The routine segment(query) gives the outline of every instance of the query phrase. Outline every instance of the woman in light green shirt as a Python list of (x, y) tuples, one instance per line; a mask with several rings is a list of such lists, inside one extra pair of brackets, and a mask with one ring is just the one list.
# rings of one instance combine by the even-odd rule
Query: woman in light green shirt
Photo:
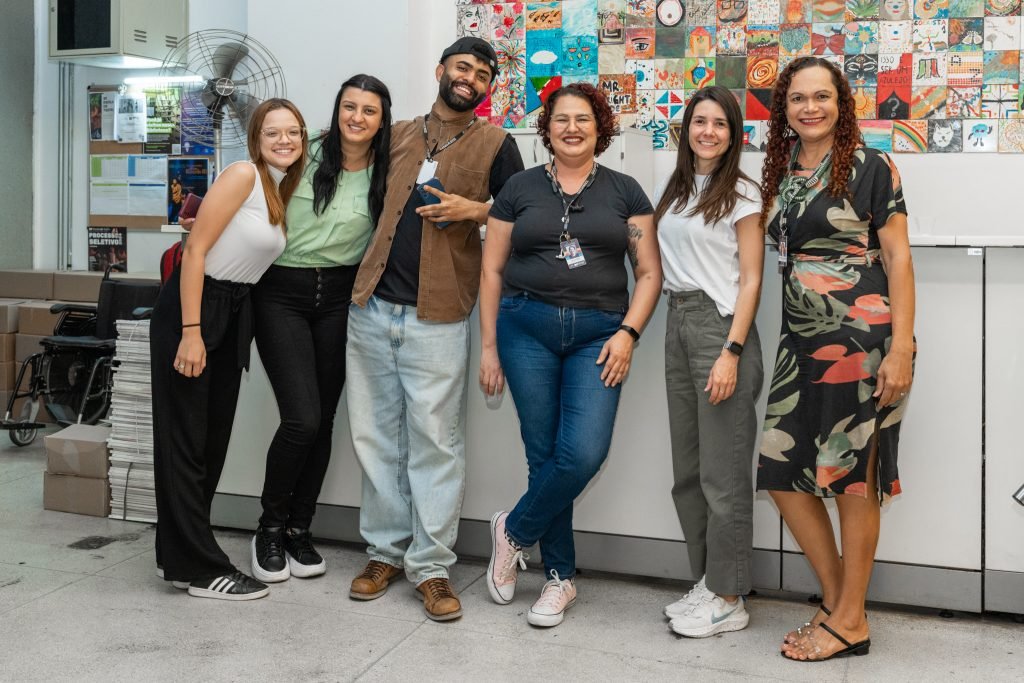
[(268, 450), (265, 481), (261, 499), (263, 512), (251, 545), (253, 575), (265, 582), (283, 581), (294, 575), (303, 578), (324, 574), (326, 565), (311, 543), (309, 530), (330, 457), (334, 417), (344, 382), (348, 311), (355, 276), (383, 206), (389, 161), (391, 104), (388, 88), (375, 77), (359, 74), (343, 83), (336, 97), (331, 126), (310, 145), (310, 163), (287, 208), (287, 248), (254, 289), (257, 348), (277, 399), (281, 421)]

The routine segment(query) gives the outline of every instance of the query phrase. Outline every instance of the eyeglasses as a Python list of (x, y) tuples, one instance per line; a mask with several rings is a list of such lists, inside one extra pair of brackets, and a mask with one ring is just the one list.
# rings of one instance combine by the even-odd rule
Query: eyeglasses
[(551, 123), (556, 126), (563, 127), (567, 127), (573, 120), (578, 127), (585, 127), (595, 123), (595, 117), (588, 115), (580, 115), (573, 117), (566, 115), (559, 115), (551, 118)]
[(302, 139), (305, 130), (301, 128), (293, 128), (285, 130), (282, 130), (274, 128), (265, 128), (260, 131), (264, 139), (271, 141), (277, 140), (283, 137), (287, 137), (289, 140), (296, 141)]

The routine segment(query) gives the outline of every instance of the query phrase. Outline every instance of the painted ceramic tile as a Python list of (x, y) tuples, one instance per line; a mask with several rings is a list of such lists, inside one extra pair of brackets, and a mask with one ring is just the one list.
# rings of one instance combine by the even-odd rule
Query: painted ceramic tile
[(626, 59), (653, 59), (655, 55), (655, 29), (651, 28), (626, 28), (625, 33)]
[(546, 102), (551, 93), (558, 89), (562, 86), (562, 76), (555, 76), (553, 77), (528, 77), (527, 81), (533, 88), (542, 104)]
[(981, 120), (976, 119), (963, 121), (963, 151), (967, 153), (989, 153), (998, 151), (998, 127), (1000, 122), (996, 119), (988, 120)]
[(878, 85), (876, 94), (877, 108), (877, 115), (879, 119), (906, 119), (910, 117), (911, 83), (912, 55), (908, 53), (896, 55), (879, 55)]
[(747, 18), (748, 25), (767, 25), (780, 23), (780, 0), (749, 0)]
[(906, 20), (904, 21), (882, 21), (879, 25), (879, 53), (908, 53), (912, 51), (912, 21)]
[(882, 20), (894, 21), (909, 20), (913, 18), (911, 7), (912, 0), (881, 0), (879, 11), (879, 18)]
[(979, 50), (969, 52), (950, 52), (946, 54), (947, 62), (947, 84), (952, 87), (960, 87), (979, 86), (983, 85), (984, 67), (984, 55)]
[(913, 26), (913, 47), (914, 51), (926, 52), (946, 50), (948, 46), (948, 19), (931, 19), (929, 20), (915, 20)]
[(741, 116), (746, 117), (746, 89), (730, 89), (730, 91), (740, 108)]
[(879, 21), (855, 21), (846, 23), (843, 28), (845, 44), (844, 54), (877, 54), (879, 48), (878, 41)]
[(487, 11), (488, 8), (482, 5), (475, 4), (473, 5), (461, 5), (456, 8), (457, 18), (457, 36), (467, 36), (477, 37), (485, 39), (489, 38), (489, 15)]
[(888, 153), (892, 152), (892, 138), (893, 122), (885, 120), (864, 120), (858, 122), (867, 147)]
[(984, 21), (983, 48), (988, 51), (999, 50), (1019, 50), (1021, 43), (1021, 25), (1019, 16), (1012, 16), (1008, 17), (986, 17)]
[(746, 55), (746, 35), (745, 26), (738, 24), (722, 24), (717, 27), (716, 36), (716, 53), (718, 56), (727, 55)]
[(716, 26), (693, 26), (687, 28), (687, 39), (686, 56), (691, 57), (700, 57), (715, 56), (716, 52)]
[(685, 73), (684, 88), (689, 89), (698, 89), (707, 86), (716, 84), (716, 67), (714, 58), (685, 58)]
[(673, 27), (664, 27), (660, 26), (656, 28), (655, 49), (655, 57), (668, 58), (677, 58), (684, 57), (686, 53), (686, 44), (687, 33), (685, 24), (679, 24)]
[(616, 114), (631, 114), (636, 112), (636, 83), (634, 75), (616, 74), (601, 74), (598, 80), (598, 87), (607, 97), (610, 106)]
[(873, 87), (877, 85), (878, 67), (878, 57), (875, 55), (859, 54), (857, 55), (847, 56), (844, 66), (844, 72), (848, 81), (852, 86)]
[(709, 26), (717, 24), (717, 8), (715, 0), (686, 0), (685, 9), (685, 23), (691, 26)]
[(769, 88), (773, 87), (778, 76), (778, 58), (773, 56), (751, 55), (747, 57), (747, 88)]
[(637, 91), (652, 89), (655, 87), (655, 64), (653, 60), (625, 60), (625, 73), (629, 74), (633, 73), (637, 86)]
[(716, 65), (717, 69), (716, 78), (716, 83), (730, 89), (746, 88), (746, 76), (747, 62), (745, 56), (723, 56), (719, 55), (716, 59)]
[(729, 24), (747, 24), (748, 0), (716, 0), (718, 25)]
[[(982, 103), (983, 117), (990, 117), (995, 112), (1000, 119), (1012, 119), (1021, 118), (1022, 114), (1021, 105), (1021, 89), (1020, 84), (1005, 84), (993, 86), (984, 86), (982, 94)], [(987, 99), (985, 89), (989, 89), (989, 96)]]
[(913, 0), (913, 18), (918, 19), (949, 18), (949, 0)]
[(745, 120), (743, 123), (743, 151), (752, 152), (757, 152), (764, 151), (764, 131), (765, 121), (759, 121)]
[(767, 121), (770, 117), (771, 89), (748, 89), (746, 92), (746, 107), (744, 113), (745, 119), (754, 120)]
[(933, 118), (945, 118), (947, 91), (946, 86), (913, 86), (911, 93), (911, 118), (919, 120)]
[(923, 153), (927, 152), (928, 128), (928, 122), (915, 120), (897, 120), (893, 122), (892, 149), (894, 153)]
[(655, 11), (657, 26), (671, 27), (680, 26), (685, 27), (685, 0), (657, 0), (657, 6)]
[(998, 139), (998, 151), (1001, 153), (1024, 153), (1024, 120), (1007, 120), (999, 122)]
[(668, 121), (681, 121), (684, 111), (686, 101), (684, 90), (665, 90), (657, 92), (655, 102), (655, 119), (659, 118)]
[(524, 3), (493, 3), (488, 6), (490, 10), (489, 19), (489, 33), (491, 41), (508, 40), (514, 40), (521, 41), (525, 39), (525, 26)]
[(981, 103), (981, 87), (955, 87), (949, 86), (947, 93), (947, 109), (946, 114), (947, 118), (966, 119), (978, 118), (982, 116)]
[(797, 24), (786, 24), (780, 27), (779, 48), (779, 54), (787, 56), (801, 56), (811, 54), (811, 25), (807, 23), (801, 23)]
[(846, 9), (844, 0), (812, 0), (812, 22), (817, 23), (827, 23), (844, 22)]
[(754, 55), (776, 56), (779, 52), (779, 38), (780, 30), (778, 25), (764, 26), (753, 26), (748, 24), (747, 31), (747, 54)]
[(597, 13), (598, 37), (600, 44), (621, 44), (624, 40), (625, 18), (625, 0), (599, 0)]
[(591, 34), (587, 36), (563, 36), (562, 51), (561, 59), (562, 63), (561, 74), (565, 82), (569, 82), (581, 80), (586, 77), (596, 76), (598, 72), (598, 45), (596, 35)]
[(783, 72), (790, 62), (794, 60), (800, 58), (796, 56), (784, 55), (780, 54), (779, 58), (779, 73)]
[(1022, 5), (1021, 0), (985, 0), (985, 16), (1011, 16), (1021, 14), (1021, 9)]
[(1016, 50), (1004, 50), (1006, 51), (984, 52), (984, 81), (985, 85), (996, 84), (1012, 84), (1019, 83), (1020, 71), (1019, 73), (1020, 53)]
[(562, 29), (565, 36), (593, 35), (596, 41), (597, 19), (597, 0), (562, 0)]
[(621, 44), (603, 44), (599, 43), (598, 49), (599, 63), (599, 73), (607, 73), (611, 74), (622, 73), (626, 73), (625, 66), (626, 59), (625, 54), (625, 45)]
[(873, 119), (877, 118), (877, 106), (876, 102), (877, 94), (877, 87), (856, 85), (852, 87), (852, 95), (854, 102), (854, 111), (857, 119)]
[(962, 151), (963, 137), (961, 120), (928, 120), (928, 145), (927, 152), (932, 153), (957, 153)]
[(867, 20), (878, 20), (880, 17), (880, 4), (879, 0), (846, 0), (845, 17), (848, 21)]
[[(477, 117), (490, 120), (491, 112), (491, 94), (489, 92), (486, 98), (478, 105), (474, 111), (474, 113)], [(497, 123), (490, 121), (496, 125), (500, 125), (500, 122)], [(493, 83), (491, 87), (493, 92), (494, 87)]]
[(790, 24), (812, 23), (812, 4), (811, 0), (782, 0), (779, 23)]
[(660, 59), (654, 60), (655, 68), (655, 86), (657, 90), (676, 90), (680, 91), (685, 87), (686, 79), (686, 65), (684, 57), (674, 59)]
[(498, 125), (512, 128), (525, 116), (526, 100), (526, 60), (525, 41), (519, 40), (496, 41), (493, 45), (498, 58), (498, 72), (491, 90), (491, 108), (490, 119)]
[(641, 129), (643, 129), (651, 124), (654, 120), (655, 91), (647, 89), (638, 89), (636, 92), (636, 111), (632, 126)]
[(844, 54), (845, 46), (845, 36), (843, 32), (843, 23), (813, 23), (811, 39), (812, 45), (812, 55)]
[(842, 73), (844, 69), (845, 55), (840, 54), (836, 55), (826, 54), (821, 56), (821, 58), (834, 64), (835, 64)]
[(948, 26), (949, 51), (978, 51), (982, 49), (984, 29), (984, 20), (980, 18), (950, 18)]
[(985, 0), (950, 0), (950, 17), (981, 17), (985, 16)]
[(552, 1), (550, 2), (527, 2), (525, 12), (525, 27), (527, 31), (534, 30), (541, 30), (562, 28), (562, 10), (560, 1)]
[(913, 82), (915, 86), (938, 85), (945, 85), (947, 78), (947, 63), (946, 54), (934, 52), (920, 53), (914, 52), (913, 57)]
[(559, 74), (561, 70), (561, 56), (563, 52), (563, 35), (560, 29), (550, 29), (548, 30), (527, 31), (526, 44), (527, 49), (526, 60), (527, 77), (544, 76), (551, 77)]
[(629, 17), (637, 18), (649, 23), (643, 25), (654, 27), (656, 4), (656, 0), (626, 0), (626, 11), (627, 25), (629, 25)]

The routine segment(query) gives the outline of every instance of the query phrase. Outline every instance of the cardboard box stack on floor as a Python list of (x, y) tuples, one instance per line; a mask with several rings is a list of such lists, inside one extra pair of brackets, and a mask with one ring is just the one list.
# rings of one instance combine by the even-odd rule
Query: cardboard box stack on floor
[(110, 489), (108, 480), (109, 456), (107, 441), (110, 434), (110, 426), (75, 424), (44, 438), (47, 455), (47, 469), (44, 473), (43, 508), (50, 510), (97, 516), (108, 516), (110, 509)]

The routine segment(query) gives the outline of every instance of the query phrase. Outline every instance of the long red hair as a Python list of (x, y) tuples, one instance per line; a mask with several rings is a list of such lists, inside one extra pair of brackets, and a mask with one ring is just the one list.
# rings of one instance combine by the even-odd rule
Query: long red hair
[[(247, 133), (248, 150), (250, 158), (257, 168), (265, 195), (270, 223), (285, 228), (285, 212), (287, 204), (300, 181), (306, 164), (308, 151), (308, 136), (304, 119), (296, 106), (288, 100), (281, 98), (271, 98), (258, 105), (251, 117)], [(262, 157), (260, 150), (261, 133), (266, 116), (269, 112), (283, 108), (291, 112), (295, 117), (302, 131), (302, 138), (300, 142), (301, 153), (299, 157), (287, 170), (279, 186), (275, 183), (268, 170), (266, 161)]]

